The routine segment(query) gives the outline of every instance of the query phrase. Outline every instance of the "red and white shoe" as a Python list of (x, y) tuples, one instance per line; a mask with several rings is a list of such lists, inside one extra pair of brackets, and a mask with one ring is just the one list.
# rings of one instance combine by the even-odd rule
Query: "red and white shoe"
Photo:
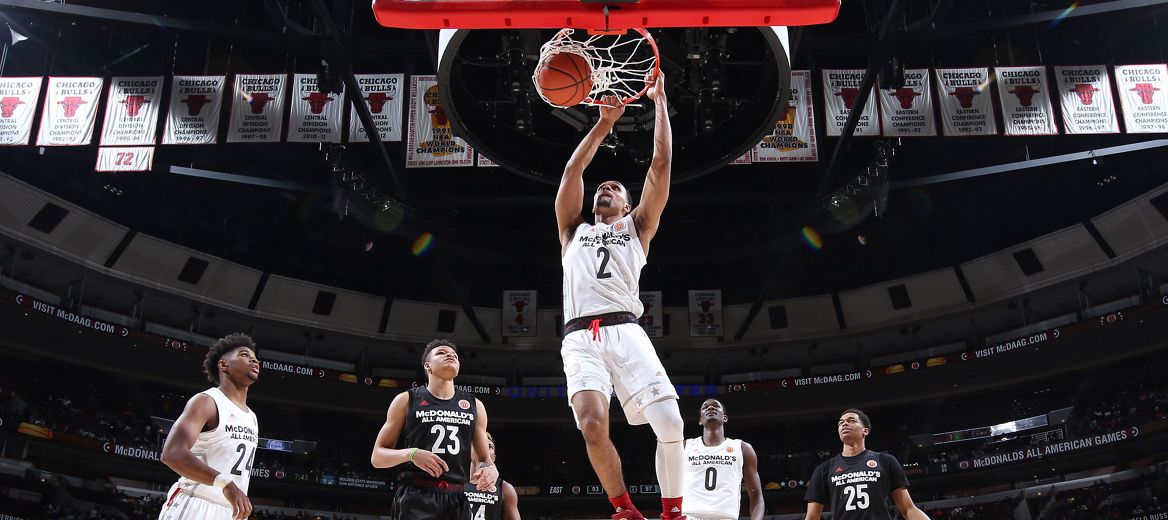
[(661, 520), (685, 520), (688, 518), (684, 515), (680, 513), (682, 512), (677, 508), (673, 508), (673, 511), (663, 511), (660, 516)]
[(615, 514), (610, 517), (614, 520), (645, 520), (645, 518), (637, 509), (633, 508), (632, 509), (618, 508)]

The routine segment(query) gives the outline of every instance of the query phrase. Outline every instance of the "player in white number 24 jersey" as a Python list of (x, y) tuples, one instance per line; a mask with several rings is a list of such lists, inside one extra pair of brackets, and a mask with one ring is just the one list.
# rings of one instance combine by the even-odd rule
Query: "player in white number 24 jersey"
[(243, 520), (251, 514), (252, 506), (247, 495), (251, 468), (258, 442), (258, 421), (255, 413), (247, 405), (248, 388), (258, 379), (260, 366), (252, 339), (245, 334), (231, 334), (217, 341), (209, 349), (204, 361), (204, 370), (213, 387), (192, 397), (170, 431), (161, 455), (161, 461), (181, 476), (169, 490), (158, 520)]
[(725, 436), (724, 426), (727, 421), (724, 406), (717, 399), (707, 399), (701, 404), (699, 420), (703, 427), (703, 437), (685, 440), (685, 502), (684, 513), (689, 519), (708, 520), (733, 520), (739, 518), (742, 485), (744, 481), (750, 505), (749, 515), (752, 520), (762, 520), (765, 507), (760, 479), (757, 472), (757, 455), (749, 443), (736, 439), (730, 439)]

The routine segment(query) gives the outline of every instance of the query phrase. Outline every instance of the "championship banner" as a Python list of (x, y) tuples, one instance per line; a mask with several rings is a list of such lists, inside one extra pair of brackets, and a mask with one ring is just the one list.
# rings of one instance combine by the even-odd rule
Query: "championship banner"
[(316, 74), (294, 74), (291, 106), (287, 142), (328, 142), (337, 143), (341, 142), (341, 122), (344, 104), (344, 92), (337, 94), (321, 92), (318, 87)]
[(754, 163), (769, 162), (817, 161), (817, 147), (814, 123), (814, 110), (811, 93), (811, 71), (793, 71), (787, 108), (782, 114), (771, 134), (763, 137), (762, 141), (751, 150), (751, 158)]
[(1115, 67), (1116, 84), (1122, 106), (1127, 133), (1168, 133), (1168, 66), (1161, 64), (1153, 65), (1127, 65)]
[[(823, 69), (823, 78), (825, 103), (826, 131), (828, 136), (840, 136), (847, 122), (849, 114), (859, 97), (866, 71), (862, 69)], [(862, 109), (861, 115), (853, 135), (858, 136), (879, 136), (880, 132), (875, 87), (873, 86), (867, 102)]]
[(91, 144), (99, 97), (103, 84), (103, 78), (79, 78), (49, 77), (36, 146), (74, 146)]
[(0, 145), (27, 145), (31, 136), (31, 129), (43, 79), (38, 77), (0, 78)]
[(115, 77), (111, 79), (107, 96), (102, 133), (99, 145), (106, 146), (154, 145), (156, 141), (156, 134), (163, 81), (161, 76), (153, 77)]
[(476, 167), (499, 167), (499, 164), (484, 155), (480, 153), (476, 153)]
[(537, 290), (523, 290), (521, 291), (503, 291), (502, 335), (510, 337), (529, 337), (536, 336), (536, 322)]
[(639, 296), (645, 310), (639, 319), (639, 323), (645, 330), (646, 334), (650, 337), (663, 337), (662, 295), (662, 291), (640, 291)]
[[(401, 127), (404, 86), (404, 74), (360, 74), (355, 77), (361, 90), (360, 94), (363, 101), (368, 105), (374, 123), (382, 141), (401, 141), (402, 137)], [(349, 142), (370, 142), (369, 137), (357, 114), (355, 106), (350, 109)]]
[(145, 146), (141, 147), (99, 147), (95, 168), (95, 172), (142, 172), (151, 170), (154, 154), (154, 146)]
[(1106, 134), (1119, 132), (1115, 106), (1111, 90), (1111, 82), (1105, 65), (1086, 66), (1054, 67), (1055, 78), (1059, 89), (1064, 130), (1066, 134)]
[(741, 156), (734, 160), (729, 163), (729, 165), (747, 165), (752, 164), (751, 155), (751, 151), (748, 150)]
[(423, 167), (441, 167), (472, 166), (474, 162), (474, 150), (463, 140), (453, 135), (451, 124), (441, 105), (436, 76), (411, 76), (411, 103), (406, 160), (406, 168)]
[(1004, 127), (1006, 135), (1058, 135), (1058, 130), (1054, 118), (1048, 87), (1046, 69), (1043, 65), (1035, 67), (999, 67), (995, 69), (998, 88), (1002, 106)]
[(721, 337), (723, 333), (723, 326), (721, 290), (688, 290), (690, 317), (690, 335), (694, 337)]
[(989, 68), (961, 68), (959, 69), (936, 69), (935, 74), (940, 97), (938, 101), (942, 118), (943, 132), (946, 136), (988, 135), (998, 135), (990, 88)]
[(236, 75), (233, 93), (233, 101), (227, 142), (280, 142), (283, 125), (283, 114), (287, 76), (282, 73), (272, 75)]
[(895, 89), (879, 89), (879, 95), (883, 134), (890, 137), (913, 136), (937, 136), (934, 113), (929, 69), (905, 69), (905, 86)]
[(184, 145), (197, 144), (216, 144), (226, 76), (175, 76), (173, 80), (168, 112), (162, 140), (163, 145), (176, 144)]

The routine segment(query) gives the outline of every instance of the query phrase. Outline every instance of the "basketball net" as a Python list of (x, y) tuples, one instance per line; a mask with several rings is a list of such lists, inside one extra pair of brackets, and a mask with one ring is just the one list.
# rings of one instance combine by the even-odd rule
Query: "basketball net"
[[(637, 28), (621, 34), (593, 34), (582, 40), (572, 38), (576, 30), (569, 28), (560, 31), (540, 48), (540, 60), (532, 80), (538, 82), (538, 73), (553, 55), (566, 52), (582, 56), (588, 63), (591, 70), (592, 89), (580, 104), (593, 106), (606, 106), (614, 108), (627, 105), (645, 93), (659, 72), (659, 56), (655, 41), (645, 29)], [(615, 106), (603, 101), (604, 96), (615, 96), (620, 104)], [(551, 103), (538, 88), (536, 90), (545, 101)]]

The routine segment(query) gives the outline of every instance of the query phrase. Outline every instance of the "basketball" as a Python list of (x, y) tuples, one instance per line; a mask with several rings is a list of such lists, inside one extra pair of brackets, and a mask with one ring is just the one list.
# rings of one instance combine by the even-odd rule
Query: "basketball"
[(591, 68), (586, 59), (578, 54), (563, 52), (552, 55), (542, 62), (536, 74), (536, 85), (544, 98), (551, 105), (563, 108), (571, 107), (580, 103), (587, 97), (592, 89)]

